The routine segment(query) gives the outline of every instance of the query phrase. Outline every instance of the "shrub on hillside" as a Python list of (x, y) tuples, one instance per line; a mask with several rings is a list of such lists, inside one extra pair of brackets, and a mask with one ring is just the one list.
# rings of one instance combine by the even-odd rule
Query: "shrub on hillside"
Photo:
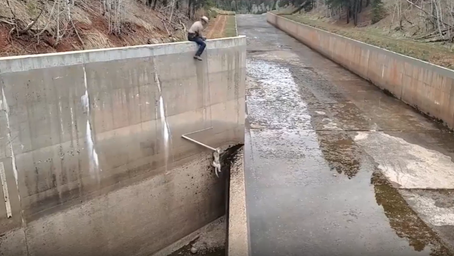
[(385, 17), (386, 11), (383, 4), (382, 0), (372, 0), (371, 5), (372, 3), (372, 24), (374, 24), (376, 23)]
[(217, 11), (216, 11), (212, 9), (210, 9), (209, 11), (208, 9), (207, 15), (209, 19), (213, 19), (217, 17), (218, 14)]

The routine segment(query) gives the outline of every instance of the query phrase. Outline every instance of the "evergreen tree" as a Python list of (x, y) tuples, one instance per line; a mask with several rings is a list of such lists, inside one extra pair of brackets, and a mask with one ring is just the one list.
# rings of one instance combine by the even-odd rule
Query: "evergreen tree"
[(382, 1), (380, 0), (372, 0), (372, 24), (376, 23), (381, 20), (384, 16), (385, 12), (385, 9)]

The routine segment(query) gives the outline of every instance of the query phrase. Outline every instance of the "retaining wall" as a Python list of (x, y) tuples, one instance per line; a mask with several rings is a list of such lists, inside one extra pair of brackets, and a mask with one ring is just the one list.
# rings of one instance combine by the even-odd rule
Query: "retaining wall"
[(450, 89), (454, 86), (454, 72), (448, 69), (396, 53), (325, 31), (293, 21), (271, 13), (267, 13), (267, 21), (323, 55), (381, 88), (389, 91), (399, 99), (425, 113), (446, 123), (450, 128), (454, 128), (454, 89)]
[(211, 151), (181, 138), (182, 134), (207, 129), (191, 137), (213, 147), (223, 147), (244, 142), (244, 113), (246, 41), (244, 37), (208, 41), (203, 63), (191, 59), (197, 47), (190, 42), (8, 58), (0, 58), (0, 177), (2, 187), (0, 194), (6, 200), (0, 204), (0, 255), (150, 255), (223, 215), (225, 211), (224, 192), (226, 182), (215, 177), (211, 166)]
[(228, 221), (227, 228), (228, 232), (227, 237), (227, 246), (226, 250), (228, 256), (247, 256), (251, 255), (250, 250), (250, 240), (248, 219), (246, 209), (246, 194), (244, 168), (244, 152), (242, 148), (236, 156), (234, 163), (230, 170), (229, 190), (228, 203), (229, 203), (228, 210)]

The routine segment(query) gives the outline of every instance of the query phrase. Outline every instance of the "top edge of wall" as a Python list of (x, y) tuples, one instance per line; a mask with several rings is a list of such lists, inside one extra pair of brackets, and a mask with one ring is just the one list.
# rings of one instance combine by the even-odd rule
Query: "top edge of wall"
[[(0, 74), (25, 71), (36, 69), (40, 69), (61, 66), (66, 66), (90, 63), (110, 61), (138, 58), (143, 58), (163, 55), (184, 53), (191, 52), (196, 50), (196, 44), (187, 40), (182, 42), (168, 43), (110, 48), (76, 51), (53, 53), (4, 57), (0, 58)], [(222, 49), (242, 46), (246, 46), (246, 36), (237, 36), (228, 38), (212, 39), (207, 41), (207, 49)]]
[[(267, 15), (276, 16), (274, 17), (280, 18), (295, 24), (303, 26), (337, 37), (354, 42), (355, 43), (367, 47), (380, 50), (384, 52), (388, 55), (402, 60), (408, 62), (425, 66), (426, 68), (434, 70), (445, 76), (450, 77), (454, 79), (454, 70), (441, 66), (419, 59), (383, 48), (373, 45), (360, 41), (338, 34), (333, 33), (328, 31), (299, 22), (289, 19), (284, 16), (275, 14), (267, 11)], [(277, 24), (272, 24), (275, 25)]]

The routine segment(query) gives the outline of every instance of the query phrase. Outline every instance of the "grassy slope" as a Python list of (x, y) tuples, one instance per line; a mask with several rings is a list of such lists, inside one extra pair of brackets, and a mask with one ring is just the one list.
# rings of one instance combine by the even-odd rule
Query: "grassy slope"
[(370, 27), (364, 27), (360, 28), (341, 26), (318, 19), (315, 19), (309, 15), (300, 14), (302, 15), (285, 15), (285, 17), (298, 22), (335, 33), (360, 41), (364, 42), (386, 49), (429, 62), (452, 69), (454, 69), (454, 52), (448, 48), (440, 45), (421, 42), (409, 39), (397, 38), (388, 35), (377, 29)]
[(224, 37), (233, 37), (237, 36), (236, 29), (236, 19), (235, 15), (229, 15), (227, 18), (226, 27), (225, 25), (224, 32)]

